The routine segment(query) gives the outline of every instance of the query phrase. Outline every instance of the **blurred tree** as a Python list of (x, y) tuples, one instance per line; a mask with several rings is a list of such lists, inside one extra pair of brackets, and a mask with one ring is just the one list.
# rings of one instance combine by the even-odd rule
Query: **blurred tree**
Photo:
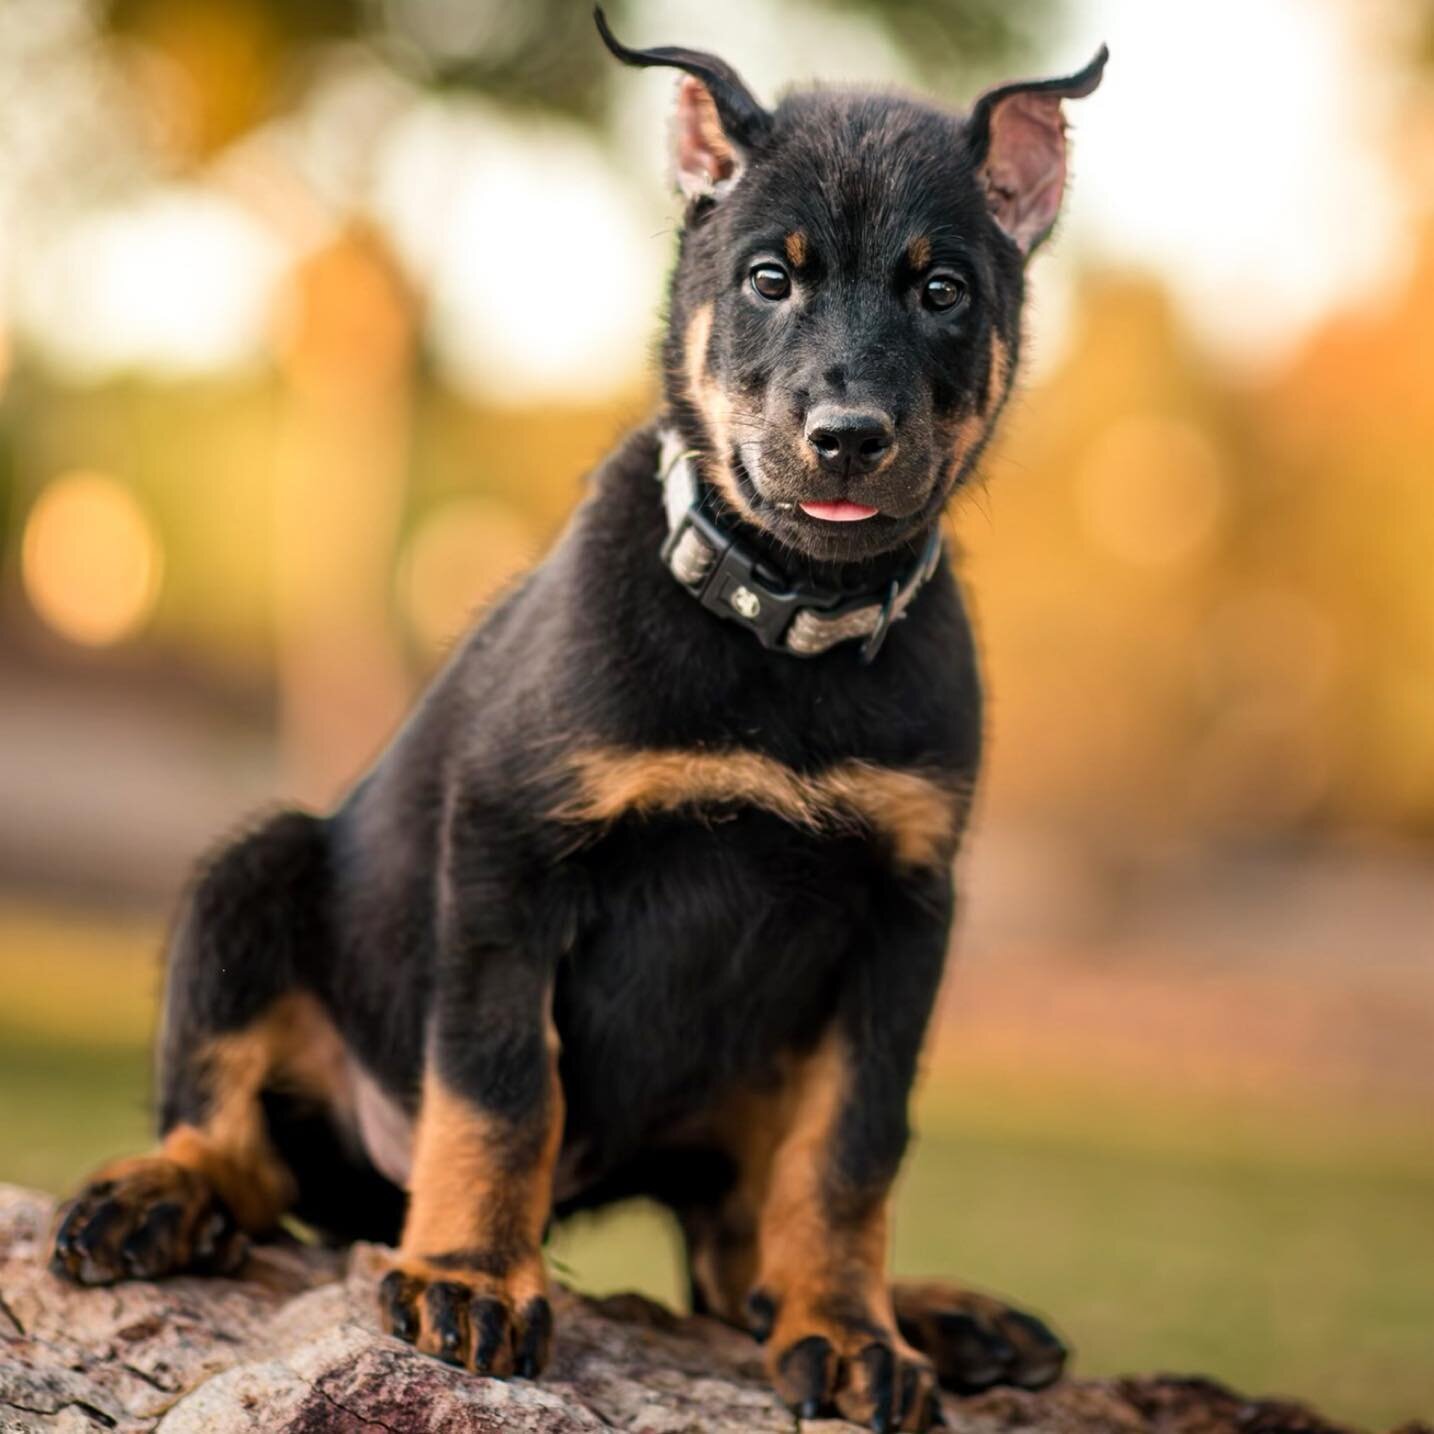
[[(320, 804), (336, 790), (396, 718), (403, 704), (391, 634), (374, 604), (389, 588), (407, 483), (411, 398), (425, 325), (424, 293), (408, 282), (383, 230), (363, 222), (382, 125), (344, 124), (338, 130), (343, 180), (336, 188), (272, 145), (246, 155), (247, 170), (216, 171), (219, 157), (271, 120), (304, 111), (335, 57), (385, 78), (400, 105), (403, 90), (472, 93), (507, 107), (601, 123), (615, 68), (594, 34), (590, 7), (574, 0), (109, 0), (100, 13), (102, 48), (136, 98), (153, 173), (196, 173), (223, 183), (311, 256), (290, 286), (289, 329), (277, 328), (274, 349), (281, 386), (274, 590), (282, 742), (291, 787)], [(1060, 0), (812, 0), (806, 11), (856, 12), (883, 29), (918, 74), (948, 87), (971, 68), (1013, 63)], [(656, 28), (651, 12), (628, 0), (612, 0), (612, 19), (634, 31)]]
[(363, 6), (350, 0), (154, 0), (109, 0), (102, 19), (109, 36), (123, 41), (132, 76), (147, 93), (160, 124), (160, 138), (183, 159), (202, 160), (302, 96), (304, 71), (310, 69), (318, 47), (353, 32), (361, 22)]
[(1417, 0), (1417, 8), (1418, 14), (1414, 52), (1416, 60), (1430, 71), (1434, 71), (1434, 2), (1430, 0)]
[[(477, 92), (510, 106), (553, 111), (592, 121), (601, 117), (613, 66), (594, 37), (590, 8), (577, 0), (197, 0), (109, 0), (103, 20), (109, 34), (141, 47), (164, 62), (149, 77), (170, 87), (169, 102), (188, 111), (172, 128), (192, 158), (206, 158), (247, 129), (300, 102), (318, 59), (336, 40), (355, 40), (372, 49), (384, 63), (421, 86)], [(939, 85), (1029, 58), (1037, 34), (1056, 14), (1063, 0), (812, 0), (818, 9), (859, 14), (886, 30), (899, 52), (923, 79)], [(615, 24), (635, 19), (639, 7), (626, 0), (613, 0), (608, 6)]]
[(389, 618), (387, 595), (406, 484), (416, 303), (382, 239), (366, 226), (350, 226), (307, 258), (293, 276), (277, 353), (285, 388), (277, 444), (275, 595), (283, 754), (297, 797), (321, 804), (341, 790), (370, 757), (375, 741), (397, 724), (407, 701), (407, 687)]

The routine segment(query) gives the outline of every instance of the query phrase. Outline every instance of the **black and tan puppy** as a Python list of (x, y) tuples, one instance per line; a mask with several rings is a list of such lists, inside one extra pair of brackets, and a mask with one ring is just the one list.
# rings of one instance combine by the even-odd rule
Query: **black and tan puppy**
[(985, 447), (1016, 370), (1025, 261), (1055, 221), (1066, 169), (1062, 101), (1094, 90), (1105, 54), (1077, 77), (996, 89), (963, 117), (909, 99), (832, 90), (796, 93), (768, 112), (721, 59), (686, 49), (626, 50), (598, 20), (607, 44), (625, 62), (678, 68), (674, 164), (689, 205), (670, 300), (664, 412), (607, 458), (558, 546), (465, 642), (379, 763), (330, 817), (282, 813), (213, 859), (195, 884), (169, 953), (158, 1152), (109, 1165), (65, 1208), (55, 1240), (54, 1267), (85, 1283), (234, 1267), (244, 1242), (290, 1211), (336, 1237), (402, 1238), (380, 1294), (386, 1328), (425, 1351), (483, 1373), (535, 1375), (552, 1334), (541, 1244), (552, 1217), (640, 1192), (667, 1203), (685, 1231), (695, 1307), (757, 1331), (781, 1398), (805, 1414), (832, 1409), (875, 1428), (926, 1429), (935, 1414), (935, 1386), (1037, 1385), (1057, 1375), (1065, 1352), (1037, 1320), (949, 1286), (892, 1284), (886, 1272), (888, 1196), (907, 1141), (907, 1101), (946, 951), (954, 901), (951, 867), (978, 764), (982, 717), (973, 639), (938, 537), (941, 512)]

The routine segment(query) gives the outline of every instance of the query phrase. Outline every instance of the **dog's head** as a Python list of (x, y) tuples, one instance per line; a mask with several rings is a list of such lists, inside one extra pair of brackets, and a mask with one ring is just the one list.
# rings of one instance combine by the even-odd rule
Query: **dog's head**
[(763, 108), (728, 64), (708, 53), (673, 47), (634, 51), (615, 39), (598, 10), (598, 26), (611, 51), (627, 63), (680, 69), (673, 125), (675, 177), (689, 204), (673, 287), (665, 369), (669, 402), (726, 504), (781, 545), (821, 561), (857, 561), (908, 545), (929, 525), (983, 450), (1011, 384), (1017, 354), (1024, 262), (1055, 223), (1064, 185), (1066, 152), (1061, 100), (1089, 95), (1099, 83), (1107, 52), (1071, 78), (1007, 85), (982, 95), (966, 117), (897, 95), (818, 90), (789, 94), (773, 112)]

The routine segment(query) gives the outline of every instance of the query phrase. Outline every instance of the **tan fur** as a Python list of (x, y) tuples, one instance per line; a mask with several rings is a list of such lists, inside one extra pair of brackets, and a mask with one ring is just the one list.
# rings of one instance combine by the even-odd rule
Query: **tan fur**
[(688, 389), (695, 400), (708, 384), (707, 355), (711, 335), (714, 312), (714, 306), (709, 303), (698, 308), (689, 322), (684, 339), (685, 366)]
[(984, 413), (972, 413), (961, 419), (954, 426), (951, 448), (957, 473), (963, 473), (986, 436), (988, 426)]
[(836, 1220), (826, 1188), (838, 1118), (851, 1076), (839, 1037), (828, 1034), (795, 1076), (790, 1124), (773, 1158), (759, 1225), (759, 1285), (777, 1300), (777, 1320), (768, 1346), (777, 1352), (814, 1333), (826, 1337), (839, 1354), (854, 1354), (853, 1339), (864, 1343), (871, 1337), (840, 1322), (840, 1312), (856, 1310), (872, 1322), (894, 1332), (895, 1323), (886, 1275), (887, 1199), (874, 1200), (865, 1211)]
[(736, 1168), (736, 1179), (715, 1210), (700, 1207), (683, 1218), (692, 1277), (705, 1299), (708, 1311), (728, 1321), (742, 1323), (746, 1296), (756, 1284), (758, 1272), (758, 1224), (776, 1150), (790, 1124), (798, 1092), (790, 1062), (784, 1062), (779, 1078), (770, 1088), (738, 1090), (722, 1102), (693, 1129), (682, 1130), (680, 1137), (715, 1146), (731, 1157)]
[(784, 248), (789, 263), (796, 269), (802, 268), (806, 263), (808, 252), (808, 242), (805, 233), (799, 229), (786, 234)]
[(980, 410), (966, 415), (952, 427), (951, 449), (958, 474), (964, 470), (989, 434), (1009, 394), (1012, 376), (1012, 365), (1009, 347), (999, 331), (993, 330), (990, 341), (988, 374), (984, 402)]
[(401, 1246), (402, 1268), (411, 1273), (430, 1272), (433, 1279), (452, 1278), (425, 1264), (432, 1257), (470, 1250), (503, 1263), (502, 1286), (518, 1302), (546, 1292), (540, 1245), (551, 1210), (553, 1173), (562, 1132), (564, 1101), (557, 1070), (557, 1036), (549, 1022), (548, 1094), (537, 1127), (521, 1128), (488, 1113), (452, 1089), (430, 1068), (425, 1077), (414, 1148), (410, 1204)]
[(952, 857), (964, 812), (962, 794), (929, 775), (850, 759), (813, 774), (799, 773), (775, 759), (754, 752), (602, 747), (579, 751), (568, 760), (578, 790), (553, 813), (560, 821), (607, 824), (622, 816), (731, 804), (757, 806), (795, 825), (816, 831), (870, 830), (888, 843), (898, 866), (940, 866)]
[(913, 867), (940, 866), (952, 857), (965, 804), (955, 799), (950, 790), (923, 774), (856, 761), (846, 761), (830, 769), (818, 779), (825, 796), (836, 810), (846, 809), (857, 813), (863, 825), (889, 840), (898, 865)]
[(932, 246), (929, 236), (921, 235), (912, 239), (908, 245), (907, 252), (908, 261), (912, 269), (918, 272), (924, 271), (931, 262)]
[(295, 992), (278, 999), (257, 1022), (243, 1031), (214, 1039), (201, 1054), (207, 1086), (211, 1093), (209, 1114), (199, 1125), (181, 1124), (166, 1133), (160, 1153), (201, 1176), (220, 1194), (242, 1227), (250, 1231), (266, 1231), (294, 1198), (293, 1178), (269, 1142), (259, 1098), (262, 1088), (281, 1089), (303, 1093), (341, 1112), (350, 1104), (342, 1039), (314, 997)]
[(865, 1198), (841, 1187), (833, 1164), (838, 1122), (851, 1093), (852, 1071), (840, 1036), (831, 1031), (795, 1074), (790, 1122), (772, 1160), (767, 1190), (760, 1217), (758, 1287), (771, 1301), (776, 1315), (766, 1343), (765, 1363), (779, 1394), (789, 1403), (810, 1396), (809, 1364), (788, 1362), (793, 1351), (810, 1347), (814, 1338), (826, 1341), (824, 1384), (843, 1418), (867, 1427), (889, 1397), (864, 1353), (876, 1339), (890, 1348), (896, 1363), (895, 1428), (927, 1428), (936, 1385), (932, 1365), (899, 1334), (886, 1273), (889, 1194)]
[(993, 421), (1004, 402), (1009, 390), (1012, 376), (1012, 367), (1010, 349), (999, 330), (993, 329), (990, 347), (990, 376), (988, 380), (988, 395), (985, 413), (988, 422)]
[[(770, 1087), (737, 1091), (693, 1127), (673, 1133), (677, 1144), (694, 1140), (714, 1145), (734, 1158), (737, 1179), (718, 1209), (689, 1212), (684, 1222), (694, 1280), (711, 1311), (728, 1320), (741, 1320), (748, 1292), (757, 1287), (773, 1299), (777, 1319), (767, 1349), (774, 1362), (795, 1342), (816, 1334), (828, 1339), (835, 1353), (848, 1360), (871, 1340), (871, 1322), (888, 1331), (894, 1348), (906, 1349), (897, 1335), (886, 1277), (887, 1214), (885, 1198), (850, 1212), (833, 1214), (829, 1186), (835, 1125), (848, 1092), (850, 1076), (844, 1049), (832, 1033), (809, 1056), (786, 1060)], [(852, 1386), (843, 1395), (847, 1417), (863, 1417), (869, 1392)], [(852, 1364), (850, 1378), (860, 1383), (863, 1367)]]
[(713, 305), (707, 304), (698, 309), (689, 322), (684, 339), (685, 368), (688, 390), (694, 405), (702, 416), (714, 456), (708, 476), (732, 508), (740, 514), (750, 515), (750, 506), (739, 488), (729, 460), (733, 444), (733, 427), (751, 420), (734, 411), (730, 397), (710, 373), (707, 360), (713, 320)]

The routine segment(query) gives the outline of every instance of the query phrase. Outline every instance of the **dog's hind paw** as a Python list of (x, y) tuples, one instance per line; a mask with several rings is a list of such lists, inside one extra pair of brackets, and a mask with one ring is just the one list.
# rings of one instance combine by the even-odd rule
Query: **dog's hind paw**
[(241, 1264), (248, 1246), (230, 1211), (201, 1175), (157, 1154), (119, 1161), (100, 1170), (57, 1214), (50, 1264), (52, 1272), (84, 1285), (104, 1285), (127, 1279), (153, 1279), (184, 1271), (212, 1274), (230, 1273)]
[(1032, 1390), (1046, 1387), (1062, 1375), (1068, 1355), (1067, 1347), (1043, 1321), (995, 1298), (939, 1282), (897, 1282), (891, 1288), (899, 1327), (907, 1340), (933, 1361), (942, 1387), (961, 1394), (975, 1393), (997, 1385), (1009, 1385)]

